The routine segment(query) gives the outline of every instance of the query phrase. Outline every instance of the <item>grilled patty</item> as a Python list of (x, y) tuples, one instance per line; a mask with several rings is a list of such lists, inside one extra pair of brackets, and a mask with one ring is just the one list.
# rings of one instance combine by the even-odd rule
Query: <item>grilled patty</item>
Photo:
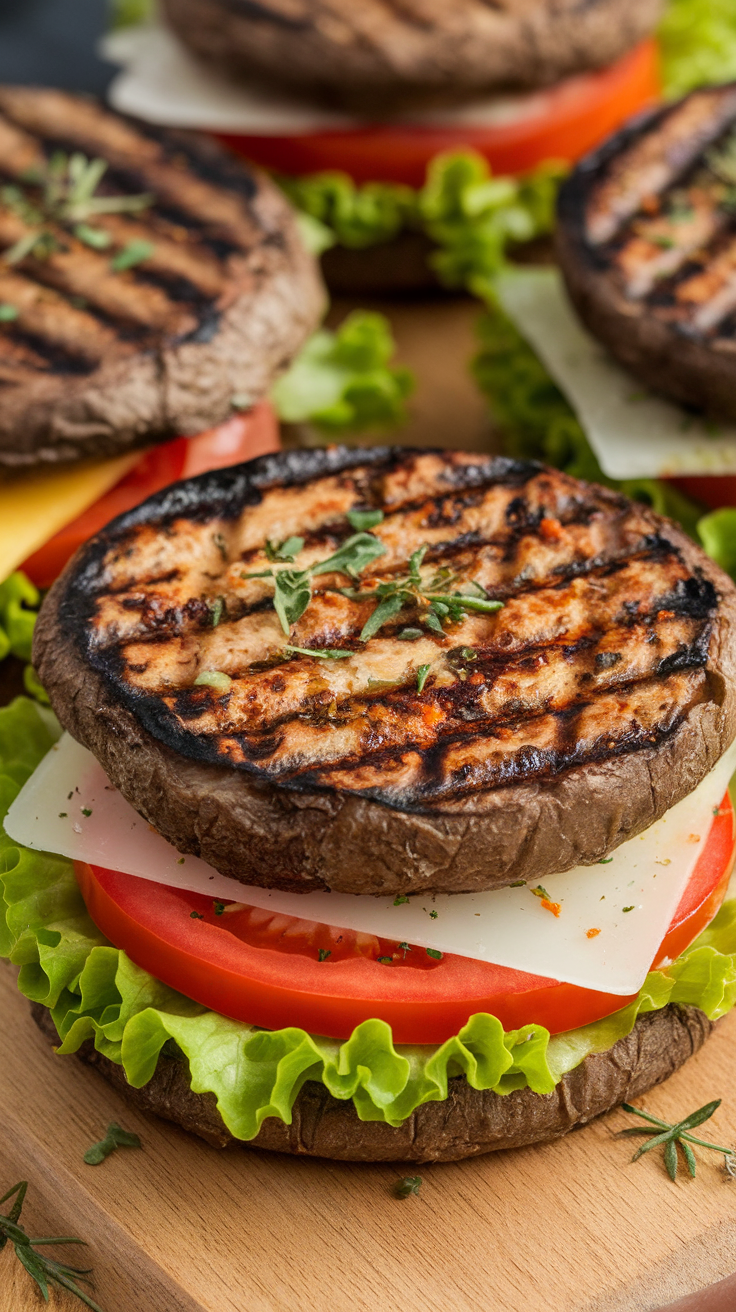
[[(266, 459), (183, 483), (117, 520), (80, 552), (51, 592), (39, 619), (35, 660), (61, 721), (99, 756), (122, 791), (172, 840), (246, 882), (351, 891), (485, 888), (595, 860), (656, 819), (709, 770), (735, 733), (733, 585), (686, 537), (641, 505), (535, 464), (452, 453), (335, 450)], [(339, 569), (315, 569), (354, 537), (354, 512), (383, 514), (367, 535), (373, 557), (353, 578)], [(287, 632), (274, 606), (276, 572), (296, 587), (311, 568), (311, 599)], [(378, 602), (396, 597), (382, 626), (369, 636)]]
[(497, 91), (529, 89), (550, 85), (569, 75), (605, 66), (652, 32), (663, 9), (663, 0), (548, 0), (452, 0), (359, 0), (163, 0), (163, 12), (178, 35), (196, 54), (240, 77), (259, 78), (332, 104), (381, 115), (397, 108), (458, 102)]
[(736, 420), (736, 83), (697, 90), (681, 101), (635, 120), (580, 164), (562, 188), (559, 202), (557, 241), (560, 262), (571, 295), (584, 322), (640, 380), (661, 393), (715, 417)]
[[(322, 294), (314, 264), (302, 248), (288, 206), (267, 178), (231, 160), (212, 143), (186, 134), (161, 133), (106, 111), (98, 103), (59, 92), (0, 86), (0, 466), (21, 467), (115, 453), (176, 435), (201, 431), (258, 400), (298, 348), (319, 317)], [(93, 197), (110, 208), (78, 220), (50, 211), (43, 196), (60, 169), (65, 181), (75, 158), (107, 164)], [(139, 211), (118, 208), (135, 195), (151, 198)], [(40, 232), (44, 239), (23, 255), (23, 244)]]

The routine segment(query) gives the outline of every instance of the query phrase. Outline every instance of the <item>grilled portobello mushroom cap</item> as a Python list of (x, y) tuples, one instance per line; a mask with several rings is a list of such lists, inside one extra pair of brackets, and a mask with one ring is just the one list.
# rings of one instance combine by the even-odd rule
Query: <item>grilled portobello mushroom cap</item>
[[(736, 734), (736, 591), (730, 580), (674, 524), (617, 494), (532, 463), (453, 452), (336, 448), (271, 456), (174, 485), (116, 520), (80, 550), (50, 591), (37, 623), (33, 661), (63, 726), (96, 755), (119, 790), (169, 841), (245, 883), (303, 891), (328, 888), (352, 893), (449, 892), (488, 889), (598, 861), (694, 789)], [(301, 571), (325, 561), (354, 531), (346, 515), (374, 508), (385, 516), (371, 531), (385, 549), (354, 581), (339, 571), (312, 574), (313, 598), (286, 638), (274, 608), (272, 568)], [(421, 588), (365, 642), (359, 635), (377, 607), (374, 587), (410, 589), (411, 556), (422, 548)], [(452, 609), (464, 605), (466, 618), (452, 623)], [(488, 614), (488, 598), (501, 600), (504, 608)], [(336, 649), (348, 658), (319, 658)], [(304, 585), (287, 575), (292, 593)]]
[(404, 107), (448, 104), (499, 91), (531, 89), (554, 84), (566, 76), (605, 66), (653, 31), (664, 6), (661, 0), (576, 0), (503, 0), (489, 5), (485, 0), (411, 0), (410, 4), (391, 0), (242, 0), (163, 0), (163, 13), (176, 33), (197, 55), (239, 77), (263, 79), (269, 87), (276, 84), (331, 104), (380, 116)]
[[(221, 1119), (213, 1093), (193, 1093), (187, 1061), (163, 1052), (150, 1082), (137, 1089), (128, 1084), (123, 1069), (86, 1042), (77, 1054), (140, 1110), (155, 1114), (203, 1138), (214, 1147), (249, 1147), (348, 1161), (453, 1161), (493, 1151), (552, 1141), (666, 1080), (700, 1049), (715, 1027), (698, 1008), (672, 1005), (639, 1017), (631, 1033), (604, 1052), (587, 1056), (580, 1065), (564, 1075), (552, 1093), (540, 1096), (527, 1087), (504, 1095), (473, 1089), (462, 1076), (449, 1079), (447, 1099), (423, 1104), (397, 1128), (378, 1121), (360, 1121), (352, 1101), (336, 1100), (321, 1083), (307, 1080), (295, 1101), (291, 1126), (274, 1117), (266, 1118), (256, 1138), (249, 1142), (234, 1139)], [(59, 1040), (50, 1011), (39, 1004), (31, 1004), (35, 1021), (52, 1044)]]
[(579, 164), (560, 191), (556, 249), (569, 292), (584, 323), (639, 380), (665, 396), (717, 418), (736, 421), (736, 82), (697, 90), (680, 101), (635, 119)]
[[(92, 100), (47, 90), (0, 86), (0, 446), (0, 467), (20, 468), (116, 454), (141, 445), (206, 429), (260, 398), (312, 330), (322, 309), (322, 291), (315, 265), (301, 245), (290, 208), (266, 176), (232, 160), (212, 142), (183, 133), (159, 132), (111, 113)], [(50, 218), (42, 203), (44, 179), (67, 172), (79, 155), (108, 164), (94, 195), (112, 206), (111, 212), (93, 213), (83, 222)], [(151, 195), (151, 205), (135, 213), (116, 210), (121, 197)], [(44, 240), (19, 258), (33, 231), (44, 231)]]

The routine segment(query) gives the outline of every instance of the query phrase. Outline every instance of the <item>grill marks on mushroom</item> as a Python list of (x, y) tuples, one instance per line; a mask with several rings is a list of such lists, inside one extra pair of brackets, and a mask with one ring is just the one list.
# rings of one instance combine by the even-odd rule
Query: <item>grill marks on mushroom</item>
[[(717, 598), (713, 585), (688, 567), (666, 536), (655, 535), (645, 512), (615, 495), (535, 466), (456, 455), (400, 454), (294, 486), (271, 485), (256, 502), (219, 515), (202, 491), (202, 504), (121, 530), (97, 545), (99, 584), (86, 595), (87, 616), (80, 636), (90, 659), (156, 735), (197, 760), (231, 765), (288, 787), (324, 787), (367, 794), (399, 807), (448, 806), (507, 783), (548, 778), (573, 765), (607, 759), (663, 741), (707, 694), (705, 668)], [(423, 570), (450, 569), (452, 590), (472, 579), (505, 604), (497, 614), (472, 613), (441, 635), (425, 629), (415, 642), (398, 635), (421, 618), (409, 606), (365, 644), (358, 636), (375, 603), (343, 596), (344, 575), (314, 577), (312, 602), (288, 638), (295, 647), (351, 649), (351, 657), (337, 661), (287, 655), (268, 580), (241, 577), (269, 565), (263, 546), (296, 533), (306, 540), (291, 569), (326, 557), (350, 532), (348, 509), (383, 507), (385, 519), (373, 530), (388, 549), (361, 577), (361, 591), (406, 573), (411, 552), (429, 542)], [(201, 670), (221, 670), (233, 680), (226, 694), (194, 682)], [(417, 691), (417, 669), (427, 663), (431, 670), (421, 695)]]
[[(258, 219), (251, 203), (257, 186), (245, 171), (221, 165), (221, 176), (209, 180), (206, 167), (183, 139), (149, 136), (96, 104), (57, 92), (6, 86), (0, 89), (0, 185), (22, 186), (32, 200), (29, 170), (43, 168), (56, 149), (104, 158), (109, 166), (97, 194), (128, 195), (150, 192), (156, 201), (140, 215), (96, 215), (89, 223), (109, 236), (111, 245), (103, 251), (91, 249), (66, 229), (43, 223), (58, 238), (59, 248), (42, 258), (32, 253), (12, 267), (0, 261), (0, 299), (18, 310), (17, 318), (0, 323), (0, 382), (31, 383), (37, 375), (94, 370), (99, 364), (208, 332), (228, 300), (227, 287), (244, 272), (245, 257), (272, 236)], [(0, 197), (0, 256), (29, 232), (29, 225)], [(133, 242), (149, 245), (150, 253), (132, 268), (114, 273), (110, 259)]]
[(624, 296), (637, 304), (639, 313), (646, 312), (689, 335), (717, 342), (722, 336), (736, 349), (732, 316), (736, 306), (736, 84), (700, 90), (656, 116), (654, 123), (632, 131), (629, 144), (613, 153), (587, 197), (584, 219), (585, 238), (599, 268), (607, 267)]

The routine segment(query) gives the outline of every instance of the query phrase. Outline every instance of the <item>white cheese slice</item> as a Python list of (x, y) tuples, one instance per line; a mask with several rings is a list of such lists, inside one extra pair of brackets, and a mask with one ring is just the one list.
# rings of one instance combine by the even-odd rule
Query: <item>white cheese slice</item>
[[(95, 758), (66, 734), (42, 762), (10, 808), (4, 827), (18, 843), (174, 886), (380, 936), (482, 960), (604, 992), (628, 996), (639, 989), (676, 910), (736, 764), (735, 743), (699, 787), (646, 832), (619, 847), (609, 862), (546, 877), (543, 883), (552, 901), (561, 904), (561, 914), (556, 918), (526, 886), (484, 893), (415, 897), (396, 907), (392, 898), (323, 893), (299, 895), (246, 886), (220, 874), (197, 857), (181, 855), (151, 828), (108, 782)], [(586, 937), (590, 928), (601, 930), (594, 938)]]
[(569, 301), (559, 272), (551, 267), (510, 271), (499, 280), (498, 291), (503, 308), (524, 337), (528, 340), (570, 402), (607, 477), (618, 479), (736, 473), (736, 425), (712, 424), (647, 391), (606, 353), (604, 349), (581, 325)]
[[(359, 129), (366, 120), (338, 111), (328, 110), (280, 90), (228, 80), (222, 73), (197, 60), (168, 28), (156, 22), (115, 31), (104, 38), (100, 50), (105, 59), (124, 68), (113, 80), (108, 95), (113, 108), (164, 126), (257, 135), (298, 135), (321, 131)], [(517, 122), (525, 118), (543, 115), (551, 93), (544, 90), (532, 93), (487, 97), (458, 107), (411, 111), (393, 116), (392, 123), (404, 122), (434, 128), (479, 128)], [(596, 76), (583, 74), (565, 80), (573, 99), (579, 94), (579, 86)], [(560, 83), (553, 89), (559, 101)]]

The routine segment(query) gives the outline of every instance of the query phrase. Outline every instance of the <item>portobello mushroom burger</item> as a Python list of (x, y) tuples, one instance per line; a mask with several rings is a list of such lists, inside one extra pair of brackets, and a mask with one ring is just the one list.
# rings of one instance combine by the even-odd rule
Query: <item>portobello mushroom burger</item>
[(570, 296), (586, 326), (637, 379), (661, 394), (716, 419), (736, 420), (736, 285), (733, 274), (736, 251), (733, 188), (736, 177), (736, 82), (697, 89), (685, 98), (635, 119), (579, 164), (560, 190), (556, 239), (559, 260)]
[[(152, 21), (111, 33), (106, 43), (106, 57), (124, 67), (110, 87), (111, 104), (157, 123), (210, 131), (244, 157), (274, 172), (300, 211), (323, 226), (313, 232), (329, 287), (342, 294), (416, 293), (438, 288), (436, 256), (459, 221), (475, 222), (475, 233), (467, 237), (471, 262), (485, 245), (491, 260), (505, 241), (525, 242), (547, 230), (551, 198), (561, 171), (661, 94), (660, 60), (654, 33), (666, 0), (594, 0), (584, 5), (536, 0), (489, 5), (479, 0), (450, 5), (435, 2), (351, 4), (348, 0), (275, 0), (256, 5), (238, 0), (168, 0)], [(452, 164), (453, 152), (469, 152), (487, 171), (466, 179)], [(487, 166), (504, 181), (488, 187)]]
[[(0, 579), (124, 478), (125, 485), (69, 538), (74, 546), (120, 511), (180, 476), (240, 460), (278, 446), (277, 429), (262, 398), (319, 321), (324, 296), (315, 263), (303, 247), (291, 208), (269, 178), (234, 159), (212, 141), (189, 134), (161, 132), (108, 111), (93, 100), (46, 89), (0, 86)], [(44, 587), (71, 552), (67, 542), (54, 546), (53, 561), (35, 561), (30, 571)]]
[(20, 966), (19, 985), (60, 1054), (77, 1053), (137, 1103), (219, 1145), (238, 1144), (347, 1160), (448, 1160), (553, 1139), (662, 1081), (697, 1051), (736, 998), (736, 904), (726, 897), (735, 848), (728, 782), (736, 761), (736, 593), (730, 579), (674, 524), (618, 494), (532, 462), (451, 452), (333, 448), (271, 456), (176, 484), (111, 523), (76, 554), (46, 597), (36, 626), (34, 660), (61, 727), (22, 699), (0, 712), (3, 789), (3, 954)]

